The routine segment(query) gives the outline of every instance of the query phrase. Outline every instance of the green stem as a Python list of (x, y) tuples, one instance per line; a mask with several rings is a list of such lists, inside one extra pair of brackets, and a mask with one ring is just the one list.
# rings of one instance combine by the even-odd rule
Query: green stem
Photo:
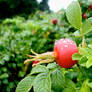
[(84, 34), (82, 33), (82, 29), (81, 27), (80, 32), (82, 36), (82, 47), (85, 48), (86, 47), (85, 38)]
[(82, 47), (85, 48), (86, 46), (85, 40), (85, 36), (83, 36), (82, 39)]

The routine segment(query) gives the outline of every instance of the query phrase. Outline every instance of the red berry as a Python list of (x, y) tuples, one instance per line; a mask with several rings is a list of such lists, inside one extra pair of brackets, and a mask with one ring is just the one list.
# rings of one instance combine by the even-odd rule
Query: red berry
[(73, 66), (73, 65), (77, 63), (77, 61), (72, 60), (72, 56), (74, 53), (78, 53), (78, 49), (76, 45), (72, 40), (68, 39), (63, 39), (59, 40), (55, 43), (54, 52), (56, 56), (56, 62), (63, 68), (69, 68)]
[(92, 9), (92, 4), (90, 4), (89, 8)]
[(57, 19), (52, 19), (52, 23), (56, 25), (58, 21)]
[(87, 14), (85, 12), (83, 15), (84, 20), (85, 19), (87, 18)]
[(38, 61), (33, 61), (32, 63), (32, 67), (33, 67), (38, 63), (40, 62)]

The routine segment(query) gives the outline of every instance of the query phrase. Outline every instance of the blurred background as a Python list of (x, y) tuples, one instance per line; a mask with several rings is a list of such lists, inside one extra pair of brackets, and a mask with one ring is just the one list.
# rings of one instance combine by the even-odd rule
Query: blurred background
[[(38, 53), (42, 53), (48, 51), (52, 51), (53, 49), (54, 44), (55, 40), (57, 40), (61, 38), (65, 38), (65, 37), (73, 39), (75, 42), (76, 40), (77, 45), (79, 45), (81, 41), (81, 39), (82, 38), (78, 37), (79, 33), (78, 30), (74, 29), (67, 21), (65, 13), (65, 10), (67, 7), (73, 0), (0, 0), (0, 92), (15, 92), (15, 89), (19, 81), (23, 78), (29, 73), (30, 73), (31, 67), (31, 63), (28, 67), (28, 69), (26, 69), (24, 64), (23, 63), (28, 57), (27, 58), (26, 54), (31, 54), (30, 49), (32, 49), (36, 52)], [(86, 18), (92, 17), (92, 0), (78, 0), (80, 4), (82, 11), (83, 22)], [(90, 31), (90, 33), (86, 35), (86, 42), (88, 43), (92, 43), (92, 34)]]

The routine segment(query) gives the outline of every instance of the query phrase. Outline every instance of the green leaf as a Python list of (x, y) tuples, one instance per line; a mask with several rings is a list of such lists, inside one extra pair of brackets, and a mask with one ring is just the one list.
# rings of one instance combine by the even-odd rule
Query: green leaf
[[(64, 80), (66, 80), (66, 84), (65, 84), (67, 88), (75, 88), (76, 87), (73, 81), (67, 78)], [(70, 84), (71, 84), (71, 85), (70, 86)]]
[(92, 57), (88, 57), (88, 61), (86, 63), (86, 67), (88, 68), (92, 66)]
[(8, 78), (10, 76), (6, 73), (4, 73), (0, 75), (0, 79)]
[(88, 80), (87, 80), (85, 81), (84, 81), (81, 88), (79, 92), (91, 92), (90, 89), (87, 84), (88, 82)]
[(35, 76), (28, 76), (26, 77), (22, 80), (20, 81), (16, 89), (16, 92), (29, 92), (33, 85), (33, 83)]
[(86, 56), (83, 56), (78, 63), (82, 66), (86, 66), (86, 64), (87, 60), (88, 60)]
[(38, 65), (33, 68), (32, 69), (31, 74), (35, 74), (40, 73), (48, 72), (48, 70), (45, 66), (41, 65)]
[(70, 79), (74, 79), (78, 76), (78, 72), (72, 71), (67, 71), (65, 75), (66, 77)]
[(34, 81), (33, 88), (34, 86), (34, 92), (51, 92), (51, 83), (50, 74), (48, 73), (42, 73), (38, 75), (37, 76)]
[(77, 29), (80, 29), (82, 26), (82, 15), (80, 6), (78, 2), (77, 1), (73, 1), (67, 8), (66, 11), (66, 15), (68, 20), (71, 25)]
[(88, 44), (88, 47), (92, 49), (92, 44)]
[(55, 92), (53, 89), (51, 92)]
[(64, 88), (63, 92), (76, 92), (75, 87), (76, 87), (73, 81), (67, 78), (66, 79), (66, 85), (65, 83), (66, 88)]
[(52, 84), (52, 89), (55, 89), (53, 90), (58, 91), (62, 89), (63, 87), (64, 89), (65, 83), (65, 78), (63, 73), (60, 67), (57, 67), (56, 70), (55, 68), (51, 74)]
[(49, 69), (53, 69), (57, 67), (57, 66), (56, 62), (52, 63), (51, 63), (47, 65), (48, 70)]
[(87, 84), (91, 89), (92, 87), (92, 81), (91, 83), (87, 83)]
[(72, 55), (72, 60), (80, 60), (82, 56), (83, 55), (81, 55), (77, 53), (76, 53)]
[(62, 91), (65, 92), (75, 92), (77, 91), (73, 88), (66, 88)]
[(79, 30), (78, 30), (74, 32), (74, 36), (77, 37), (81, 37), (80, 32)]
[(87, 56), (87, 57), (92, 56), (92, 49), (88, 48), (84, 48), (80, 47), (79, 49), (79, 53), (82, 55)]
[(83, 34), (87, 34), (88, 32), (92, 31), (92, 17), (90, 18), (88, 18), (83, 24), (82, 28), (82, 32)]

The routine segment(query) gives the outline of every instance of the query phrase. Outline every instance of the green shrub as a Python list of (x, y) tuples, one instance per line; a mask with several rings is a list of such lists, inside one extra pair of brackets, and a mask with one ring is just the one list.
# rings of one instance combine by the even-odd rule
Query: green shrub
[[(63, 11), (61, 16), (61, 14), (53, 14), (55, 13), (49, 14), (44, 12), (44, 13), (38, 11), (34, 16), (32, 15), (31, 14), (28, 20), (26, 20), (22, 17), (18, 17), (11, 19), (5, 19), (0, 25), (0, 87), (2, 91), (3, 92), (12, 92), (14, 91), (17, 84), (20, 80), (22, 78), (28, 73), (30, 72), (31, 66), (31, 64), (28, 68), (28, 71), (26, 71), (26, 67), (24, 66), (23, 61), (27, 58), (26, 54), (30, 53), (30, 49), (33, 49), (35, 52), (40, 53), (47, 51), (51, 51), (53, 48), (55, 40), (58, 39), (65, 37), (69, 37), (68, 33), (66, 33), (70, 30), (67, 30), (72, 27), (63, 19), (65, 15), (65, 14)], [(52, 20), (53, 18), (57, 18), (58, 22), (58, 24), (56, 25), (52, 24)], [(70, 34), (70, 35), (72, 35), (72, 31)], [(61, 27), (59, 26), (62, 25)]]

